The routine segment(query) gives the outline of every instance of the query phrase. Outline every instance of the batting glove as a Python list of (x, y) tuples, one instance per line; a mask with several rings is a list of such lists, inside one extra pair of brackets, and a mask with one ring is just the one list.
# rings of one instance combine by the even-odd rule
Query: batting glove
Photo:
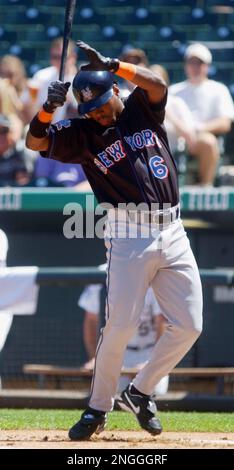
[(80, 49), (84, 51), (87, 56), (89, 60), (88, 64), (81, 67), (81, 70), (86, 71), (92, 71), (105, 70), (114, 73), (118, 70), (119, 66), (119, 61), (118, 59), (114, 59), (107, 57), (102, 56), (99, 52), (92, 48), (87, 44), (84, 42), (79, 40), (76, 44)]
[(57, 107), (63, 106), (66, 101), (66, 97), (68, 90), (70, 86), (70, 82), (68, 82), (64, 83), (58, 80), (53, 82), (49, 85), (48, 90), (47, 100), (44, 104), (43, 107), (45, 111), (51, 113), (55, 111)]

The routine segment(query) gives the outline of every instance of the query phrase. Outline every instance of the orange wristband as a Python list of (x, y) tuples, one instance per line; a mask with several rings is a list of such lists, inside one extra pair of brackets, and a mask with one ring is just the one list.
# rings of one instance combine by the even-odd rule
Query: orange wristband
[(47, 112), (42, 108), (38, 113), (38, 115), (37, 116), (39, 121), (43, 123), (47, 123), (51, 122), (53, 117), (53, 113), (49, 113)]
[(118, 70), (114, 73), (117, 75), (127, 80), (131, 81), (135, 77), (136, 73), (136, 66), (133, 64), (127, 63), (120, 61)]

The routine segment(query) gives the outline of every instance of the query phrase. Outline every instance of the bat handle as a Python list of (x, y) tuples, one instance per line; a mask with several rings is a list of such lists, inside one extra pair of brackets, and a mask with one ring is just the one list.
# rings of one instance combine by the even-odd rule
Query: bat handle
[(59, 73), (59, 80), (63, 82), (64, 81), (65, 67), (67, 53), (69, 40), (68, 37), (66, 41), (65, 39), (63, 42), (62, 54), (61, 57), (61, 61)]

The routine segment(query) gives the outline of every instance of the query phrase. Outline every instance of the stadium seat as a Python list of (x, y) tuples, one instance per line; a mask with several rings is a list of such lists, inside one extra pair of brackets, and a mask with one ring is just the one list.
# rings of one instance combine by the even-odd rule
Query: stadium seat
[(151, 41), (157, 41), (157, 37), (159, 34), (156, 27), (152, 24), (148, 24), (148, 25), (142, 27), (138, 26), (137, 29), (135, 25), (120, 25), (118, 28), (122, 36), (122, 38), (124, 34), (125, 43), (126, 41), (140, 41), (144, 43), (144, 42)]
[(83, 22), (86, 23), (94, 22), (98, 21), (96, 19), (97, 15), (95, 10), (89, 6), (86, 7), (82, 8), (81, 8), (78, 13), (79, 13), (79, 21), (83, 23)]
[(103, 37), (109, 38), (113, 38), (116, 34), (116, 29), (115, 27), (111, 25), (108, 25), (102, 28), (102, 33)]
[(234, 23), (234, 10), (233, 13), (230, 13), (226, 15), (227, 19), (227, 26), (231, 27), (229, 28), (233, 27)]
[(192, 7), (190, 3), (182, 4), (179, 5), (175, 2), (170, 6), (165, 3), (167, 2), (163, 2), (160, 6), (157, 2), (151, 2), (153, 3), (148, 6), (148, 8), (151, 14), (160, 14), (167, 15), (169, 19), (173, 20), (174, 15), (178, 13), (182, 14), (191, 12)]
[(17, 44), (14, 44), (10, 45), (8, 53), (13, 55), (20, 56), (21, 56), (22, 52), (22, 48), (21, 45)]
[(133, 25), (141, 24), (145, 24), (149, 22), (149, 19), (146, 17), (137, 17), (136, 14), (137, 9), (132, 6), (127, 5), (123, 7), (100, 7), (99, 4), (96, 8), (96, 12), (99, 16), (99, 24), (102, 24), (104, 27), (106, 24), (111, 25), (120, 25), (129, 24)]
[(199, 42), (207, 40), (208, 41), (217, 40), (217, 34), (214, 30), (211, 25), (207, 24), (198, 25), (192, 24), (184, 25), (176, 25), (178, 24), (174, 25), (174, 31), (179, 35), (180, 35), (181, 40), (186, 41), (184, 42), (195, 41), (199, 41)]
[(234, 7), (234, 0), (207, 0), (207, 7), (211, 6), (215, 6), (220, 5), (230, 6)]
[(229, 62), (234, 60), (234, 57), (233, 48), (223, 48), (219, 49), (211, 49), (212, 54), (213, 58), (214, 61), (218, 61)]
[(157, 0), (155, 3), (155, 0), (149, 0), (149, 4), (150, 8), (152, 6), (156, 8), (159, 7), (174, 7), (180, 9), (184, 7), (185, 6), (194, 6), (194, 8), (197, 4), (197, 0), (188, 0), (190, 1), (182, 0)]
[(184, 71), (183, 66), (183, 62), (181, 61), (180, 63), (176, 62), (169, 62), (171, 63), (165, 62), (161, 62), (161, 65), (165, 67), (167, 69), (169, 76), (170, 82), (171, 84), (179, 82), (185, 79)]
[(1, 56), (2, 56), (9, 53), (10, 43), (11, 42), (7, 41), (1, 39)]
[(135, 15), (136, 19), (143, 20), (148, 20), (149, 16), (149, 10), (147, 8), (143, 7), (137, 7), (135, 11)]
[(36, 42), (45, 40), (46, 33), (45, 32), (45, 26), (41, 24), (37, 24), (32, 28), (28, 28), (26, 32), (24, 37), (26, 41), (31, 41), (34, 43)]
[(64, 19), (64, 11), (61, 7), (57, 7), (45, 5), (39, 5), (38, 7), (39, 15), (40, 13), (39, 19), (43, 17), (43, 21), (37, 21), (42, 23), (46, 26), (57, 25), (63, 29)]
[[(26, 3), (27, 5), (27, 0), (26, 1), (24, 0), (1, 0), (1, 9), (3, 5), (3, 7), (7, 7), (9, 10), (9, 7), (16, 7), (16, 8), (20, 5), (24, 5), (24, 7)], [(30, 3), (32, 4), (32, 0)]]
[[(59, 4), (58, 0), (40, 0), (40, 4), (43, 5), (54, 6), (58, 6), (58, 2)], [(65, 3), (65, 1), (63, 5), (61, 5), (61, 10), (62, 8), (64, 12)]]
[[(8, 41), (11, 43), (15, 43), (13, 42), (17, 41), (17, 32), (12, 30), (10, 30), (8, 29), (8, 25), (5, 26), (0, 28), (0, 32), (1, 48), (2, 50), (2, 41)], [(2, 55), (2, 51), (1, 49), (1, 53)]]
[(23, 5), (14, 4), (14, 7), (11, 3), (11, 6), (7, 5), (1, 5), (0, 11), (1, 15), (4, 19), (3, 23), (1, 24), (15, 24), (24, 23), (28, 20), (25, 17), (26, 7), (27, 6)]
[(221, 25), (225, 25), (225, 21), (221, 21), (220, 16), (220, 15), (213, 12), (214, 13), (209, 13), (206, 11), (200, 8), (195, 8), (188, 12), (182, 12), (178, 11), (173, 14), (173, 23), (171, 24), (186, 25), (199, 25), (208, 24), (212, 26), (219, 26), (221, 22), (223, 24)]
[(151, 50), (154, 49), (155, 53), (155, 61), (158, 63), (167, 62), (182, 62), (183, 58), (180, 53), (178, 48), (174, 48), (170, 47), (171, 48), (165, 47), (160, 47), (162, 48), (157, 47), (157, 45), (156, 43), (154, 47), (151, 46)]
[(234, 82), (229, 85), (229, 90), (232, 95), (232, 96), (234, 100)]
[(56, 25), (52, 25), (47, 28), (46, 33), (47, 37), (53, 39), (61, 35), (62, 35), (62, 30)]
[(82, 25), (78, 24), (74, 24), (73, 26), (72, 35), (73, 38), (78, 38), (86, 42), (92, 42), (92, 46), (95, 41), (101, 40), (99, 41), (103, 41), (103, 37), (100, 25), (96, 24)]
[(37, 71), (41, 69), (40, 65), (35, 63), (31, 64), (28, 67), (28, 69), (30, 76), (33, 76)]
[(221, 26), (217, 28), (217, 34), (220, 38), (221, 39), (233, 39), (231, 38), (232, 34), (231, 29), (230, 31), (229, 27), (225, 26)]
[(102, 41), (97, 40), (93, 42), (93, 46), (98, 50), (102, 51), (103, 55), (107, 56), (118, 57), (120, 54), (121, 53), (123, 44), (120, 41), (116, 40), (104, 40), (104, 38), (102, 38)]
[(234, 82), (234, 62), (214, 62), (214, 63), (216, 67), (216, 73), (214, 77), (212, 77), (210, 78), (215, 78), (214, 79), (222, 82), (229, 86)]

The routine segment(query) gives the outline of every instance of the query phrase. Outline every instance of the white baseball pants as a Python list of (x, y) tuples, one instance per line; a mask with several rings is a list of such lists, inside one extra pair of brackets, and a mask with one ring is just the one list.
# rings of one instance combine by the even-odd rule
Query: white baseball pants
[(149, 395), (153, 393), (156, 384), (173, 369), (191, 347), (201, 333), (202, 327), (202, 289), (197, 265), (180, 218), (166, 225), (163, 230), (161, 226), (153, 228), (149, 236), (133, 238), (120, 237), (122, 228), (120, 220), (118, 224), (118, 237), (116, 237), (116, 221), (108, 220), (107, 225), (107, 233), (105, 238), (108, 265), (107, 280), (106, 325), (102, 331), (97, 348), (95, 365), (89, 405), (96, 410), (110, 411), (113, 407), (116, 392), (125, 349), (129, 340), (135, 333), (138, 326), (147, 288), (151, 285), (153, 289), (163, 314), (168, 319), (168, 327), (156, 344), (148, 362), (135, 378), (133, 384), (141, 392)]

